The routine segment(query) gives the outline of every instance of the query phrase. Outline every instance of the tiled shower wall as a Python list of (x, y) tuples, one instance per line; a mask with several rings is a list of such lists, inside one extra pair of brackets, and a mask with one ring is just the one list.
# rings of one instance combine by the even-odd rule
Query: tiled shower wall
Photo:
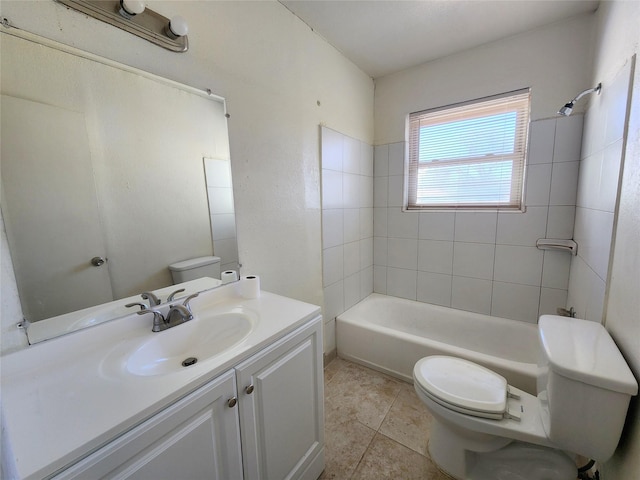
[(322, 229), (324, 308), (323, 312), (325, 339), (324, 352), (335, 351), (335, 317), (373, 292), (373, 147), (363, 142), (322, 126), (321, 132), (322, 200)]
[(585, 116), (585, 134), (583, 139), (575, 227), (575, 239), (579, 246), (578, 255), (572, 259), (568, 301), (569, 305), (575, 307), (578, 317), (599, 322), (603, 320), (606, 290), (618, 192), (623, 153), (624, 137), (632, 64), (630, 60), (611, 81), (604, 81), (601, 95), (592, 97), (589, 110)]
[(538, 238), (572, 239), (573, 235), (583, 119), (580, 114), (569, 117), (536, 121), (531, 124), (530, 146), (526, 176), (526, 213), (490, 212), (401, 212), (402, 203), (404, 142), (377, 146), (374, 153), (374, 292), (486, 314), (536, 323), (539, 315), (556, 312), (556, 308), (566, 306), (571, 254), (555, 251), (541, 251), (534, 246)]
[(404, 157), (404, 142), (373, 147), (326, 128), (322, 127), (322, 194), (324, 307), (326, 352), (335, 349), (335, 317), (374, 291), (389, 295), (517, 320), (536, 322), (540, 314), (555, 313), (557, 308), (566, 306), (571, 258), (569, 253), (539, 250), (534, 246), (538, 238), (573, 239), (583, 118), (581, 114), (563, 118), (553, 118), (532, 122), (526, 181), (526, 213), (489, 212), (402, 212)]

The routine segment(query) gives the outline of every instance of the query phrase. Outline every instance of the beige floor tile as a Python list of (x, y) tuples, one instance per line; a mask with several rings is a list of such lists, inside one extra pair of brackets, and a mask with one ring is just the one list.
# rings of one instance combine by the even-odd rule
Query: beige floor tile
[(404, 480), (448, 480), (428, 458), (392, 440), (377, 432), (352, 478), (356, 480), (381, 480), (385, 479)]
[(329, 364), (325, 366), (324, 371), (324, 379), (326, 385), (335, 375), (347, 362), (337, 357), (332, 360)]
[(400, 391), (391, 408), (380, 427), (379, 432), (423, 455), (427, 455), (427, 450), (428, 434), (431, 422), (431, 416), (423, 402), (420, 400), (415, 392), (413, 385), (404, 382), (401, 386)]
[(352, 475), (374, 436), (376, 432), (353, 418), (342, 414), (337, 410), (326, 410), (325, 415), (325, 469), (320, 479), (349, 479)]
[(349, 418), (353, 418), (370, 428), (377, 430), (381, 424), (399, 392), (402, 383), (385, 375), (349, 362), (345, 362), (325, 386), (325, 411)]

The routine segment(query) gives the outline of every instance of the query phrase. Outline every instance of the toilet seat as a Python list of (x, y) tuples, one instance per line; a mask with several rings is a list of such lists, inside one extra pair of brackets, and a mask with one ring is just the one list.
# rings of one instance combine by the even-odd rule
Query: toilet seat
[(444, 407), (463, 414), (489, 419), (502, 420), (507, 414), (507, 405), (508, 387), (506, 379), (500, 375), (482, 366), (460, 358), (445, 356), (432, 356), (421, 359), (417, 362), (413, 370), (415, 383), (423, 393), (437, 403)]

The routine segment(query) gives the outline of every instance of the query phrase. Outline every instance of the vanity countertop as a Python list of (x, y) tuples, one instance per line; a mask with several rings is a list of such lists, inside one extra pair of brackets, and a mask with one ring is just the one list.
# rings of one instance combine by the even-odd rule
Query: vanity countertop
[(113, 361), (119, 353), (153, 335), (171, 335), (173, 328), (159, 333), (151, 333), (152, 316), (135, 314), (32, 346), (1, 357), (2, 377), (3, 462), (5, 470), (13, 471), (20, 479), (37, 479), (53, 474), (74, 461), (94, 451), (106, 443), (260, 350), (265, 346), (320, 314), (320, 307), (266, 292), (256, 299), (245, 299), (240, 294), (240, 288), (237, 282), (203, 293), (191, 302), (197, 319), (198, 312), (215, 313), (239, 308), (256, 313), (259, 318), (251, 332), (240, 342), (224, 352), (173, 373), (147, 376), (134, 375), (126, 371), (124, 359)]

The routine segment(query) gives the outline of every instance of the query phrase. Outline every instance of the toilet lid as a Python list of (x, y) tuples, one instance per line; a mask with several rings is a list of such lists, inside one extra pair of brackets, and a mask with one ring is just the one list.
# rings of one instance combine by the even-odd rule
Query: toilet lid
[(419, 387), (430, 396), (443, 402), (452, 406), (454, 410), (487, 413), (491, 415), (500, 415), (506, 411), (507, 401), (507, 383), (504, 377), (486, 368), (469, 361), (460, 358), (445, 356), (430, 356), (419, 360), (414, 367), (414, 378)]

